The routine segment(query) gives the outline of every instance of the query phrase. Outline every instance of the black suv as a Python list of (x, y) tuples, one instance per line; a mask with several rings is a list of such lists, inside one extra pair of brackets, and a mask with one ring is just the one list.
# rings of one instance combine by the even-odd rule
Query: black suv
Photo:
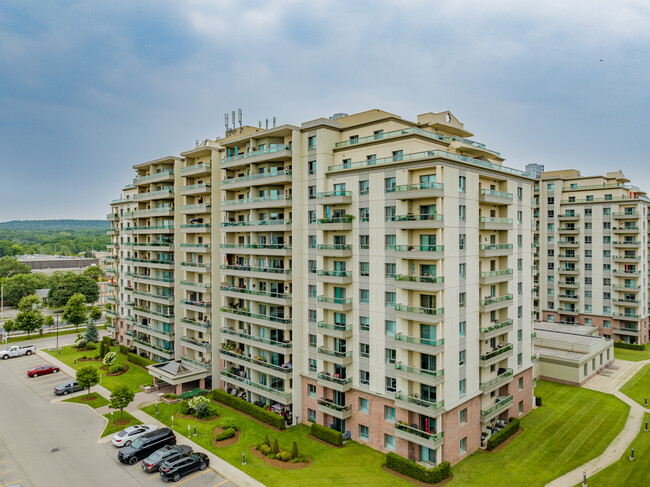
[(134, 465), (138, 462), (166, 445), (173, 445), (177, 442), (173, 431), (169, 428), (162, 428), (146, 433), (133, 441), (130, 446), (123, 447), (118, 454), (118, 460), (123, 463)]
[(160, 465), (165, 461), (169, 462), (188, 455), (193, 452), (190, 446), (184, 445), (174, 445), (176, 446), (167, 445), (151, 454), (142, 461), (142, 469), (146, 472), (153, 472), (158, 471)]
[(161, 478), (166, 481), (173, 480), (171, 481), (178, 482), (183, 475), (197, 470), (205, 470), (209, 465), (209, 459), (205, 453), (193, 453), (186, 457), (171, 461), (172, 462), (164, 462), (160, 465), (159, 470)]

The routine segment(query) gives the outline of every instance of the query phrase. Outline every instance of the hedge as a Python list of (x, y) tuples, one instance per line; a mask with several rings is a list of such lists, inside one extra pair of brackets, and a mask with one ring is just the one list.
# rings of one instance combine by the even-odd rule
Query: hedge
[(102, 338), (102, 342), (110, 346), (112, 343), (112, 338), (109, 336), (105, 336), (103, 337)]
[(286, 428), (284, 418), (274, 413), (265, 410), (253, 404), (229, 394), (221, 389), (214, 389), (212, 392), (212, 398), (219, 402), (227, 405), (244, 413), (248, 414), (256, 419), (282, 430)]
[(613, 343), (615, 348), (620, 348), (634, 350), (643, 351), (646, 349), (644, 345), (626, 343), (621, 341), (617, 341)]
[(209, 392), (208, 391), (203, 389), (197, 388), (194, 389), (183, 393), (179, 396), (182, 399), (189, 399), (197, 396), (201, 396), (205, 395)]
[(129, 354), (131, 350), (130, 347), (123, 345), (119, 345), (119, 350), (121, 354), (127, 355)]
[(509, 424), (502, 429), (497, 433), (491, 436), (490, 437), (487, 442), (487, 450), (490, 451), (494, 449), (500, 445), (518, 431), (520, 424), (520, 420), (516, 418), (510, 418)]
[(127, 361), (131, 362), (131, 363), (145, 367), (147, 366), (155, 363), (154, 361), (150, 360), (133, 353), (128, 353), (127, 356)]
[(433, 468), (428, 469), (412, 461), (391, 452), (386, 455), (386, 465), (390, 469), (420, 481), (427, 483), (436, 483), (448, 478), (451, 474), (451, 470), (450, 463), (445, 461)]
[(336, 446), (342, 446), (343, 440), (341, 432), (325, 427), (316, 423), (312, 423), (311, 428), (311, 434), (320, 439), (326, 442)]
[(229, 428), (220, 433), (218, 433), (215, 437), (215, 441), (220, 441), (231, 438), (235, 436), (235, 431), (233, 428)]

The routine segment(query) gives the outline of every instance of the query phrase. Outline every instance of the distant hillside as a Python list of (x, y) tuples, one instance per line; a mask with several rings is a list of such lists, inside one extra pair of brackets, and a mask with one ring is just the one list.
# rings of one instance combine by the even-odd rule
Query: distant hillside
[(103, 220), (82, 220), (62, 219), (60, 220), (17, 220), (0, 223), (0, 230), (33, 231), (47, 231), (54, 232), (63, 231), (104, 230), (110, 227), (110, 222)]

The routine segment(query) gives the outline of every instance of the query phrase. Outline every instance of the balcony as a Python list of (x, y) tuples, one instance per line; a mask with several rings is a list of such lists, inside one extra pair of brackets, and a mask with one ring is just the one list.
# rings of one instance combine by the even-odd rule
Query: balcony
[(152, 310), (148, 308), (139, 306), (133, 306), (134, 314), (145, 317), (150, 319), (164, 322), (169, 323), (173, 323), (174, 319), (174, 313), (164, 313)]
[(124, 276), (131, 277), (136, 281), (144, 281), (144, 284), (154, 283), (159, 286), (169, 287), (173, 287), (174, 283), (174, 279), (166, 277), (154, 277), (150, 275), (138, 274), (126, 272)]
[(352, 203), (352, 192), (348, 191), (330, 191), (328, 192), (323, 192), (317, 193), (316, 198), (318, 204), (329, 205), (344, 204), (348, 204)]
[(291, 269), (267, 267), (255, 267), (247, 265), (229, 265), (223, 264), (219, 268), (224, 271), (222, 274), (227, 275), (231, 275), (241, 277), (245, 277), (263, 279), (281, 280), (283, 281), (290, 280), (292, 271)]
[(223, 253), (235, 253), (238, 255), (254, 255), (277, 256), (291, 256), (292, 246), (293, 245), (287, 244), (221, 244), (219, 248), (226, 249), (236, 249), (236, 253), (228, 250)]
[(640, 330), (636, 328), (626, 327), (615, 327), (617, 328), (612, 328), (613, 332), (619, 335), (634, 336), (639, 336)]
[(621, 212), (613, 212), (612, 214), (612, 218), (617, 219), (637, 219), (640, 217), (640, 213), (639, 213), (635, 211), (632, 212), (625, 211)]
[(489, 217), (479, 217), (479, 230), (511, 230), (513, 227), (513, 218)]
[(290, 392), (286, 392), (271, 388), (258, 383), (254, 382), (249, 379), (240, 377), (227, 371), (221, 370), (220, 373), (222, 381), (228, 382), (244, 389), (261, 395), (268, 398), (284, 404), (290, 404), (292, 399), (292, 395)]
[(509, 319), (505, 321), (493, 323), (491, 326), (480, 328), (480, 340), (488, 340), (494, 337), (502, 335), (509, 332), (513, 329), (513, 320)]
[(631, 255), (623, 255), (621, 256), (612, 256), (612, 260), (615, 262), (620, 263), (640, 263), (641, 258), (637, 256)]
[(512, 204), (513, 200), (513, 194), (511, 193), (485, 189), (480, 189), (479, 194), (479, 202), (497, 205), (508, 205)]
[(209, 352), (212, 347), (210, 342), (204, 340), (200, 340), (194, 339), (190, 337), (185, 336), (181, 336), (181, 342), (183, 342), (183, 345), (190, 349), (197, 350), (203, 352)]
[(444, 246), (440, 245), (389, 245), (386, 250), (393, 250), (395, 253), (395, 257), (405, 259), (439, 260), (443, 258)]
[(289, 327), (283, 325), (291, 325), (292, 321), (290, 318), (279, 317), (275, 316), (259, 314), (250, 312), (250, 311), (226, 307), (221, 307), (220, 312), (224, 313), (224, 317), (239, 321), (246, 321), (255, 324), (269, 327), (271, 322), (273, 328), (286, 329)]
[(279, 377), (285, 378), (292, 373), (292, 369), (291, 365), (281, 365), (273, 364), (261, 359), (260, 357), (250, 357), (238, 352), (222, 348), (220, 351), (222, 358), (237, 364), (252, 368), (254, 370), (264, 373), (270, 374)]
[(242, 188), (246, 188), (250, 186), (265, 185), (279, 185), (285, 183), (290, 183), (292, 180), (292, 171), (288, 170), (278, 170), (246, 176), (226, 179), (221, 180), (221, 185), (224, 186), (223, 190), (232, 190)]
[(488, 367), (497, 363), (513, 355), (513, 345), (509, 343), (499, 348), (486, 353), (480, 354), (480, 367)]
[(578, 268), (574, 266), (572, 267), (558, 267), (557, 271), (560, 275), (564, 275), (575, 276), (579, 275), (579, 268)]
[(238, 338), (238, 342), (253, 346), (258, 347), (260, 343), (266, 345), (264, 348), (272, 352), (283, 354), (287, 354), (292, 349), (292, 345), (289, 340), (281, 341), (276, 341), (246, 333), (240, 329), (241, 330), (237, 330), (223, 327), (221, 330), (222, 335), (227, 335)]
[(631, 285), (623, 283), (614, 283), (613, 285), (613, 289), (615, 290), (627, 292), (639, 292), (640, 290), (640, 285)]
[(149, 217), (161, 217), (165, 216), (172, 217), (174, 216), (174, 208), (169, 205), (145, 209), (140, 209), (125, 213), (125, 218), (129, 219)]
[(318, 411), (336, 418), (344, 420), (349, 419), (352, 415), (352, 409), (351, 405), (338, 405), (334, 403), (332, 399), (326, 398), (319, 398), (317, 402), (318, 406), (317, 405)]
[(396, 287), (403, 289), (426, 291), (440, 291), (444, 289), (444, 276), (425, 276), (405, 275), (397, 274), (394, 276)]
[(640, 300), (636, 299), (620, 299), (617, 298), (613, 299), (613, 302), (620, 306), (629, 306), (638, 307), (640, 304)]
[(439, 401), (434, 403), (420, 398), (417, 396), (410, 396), (397, 391), (395, 394), (395, 406), (404, 409), (418, 413), (427, 416), (436, 418), (445, 412), (444, 405), (444, 400)]
[(435, 386), (444, 382), (444, 369), (441, 369), (434, 371), (422, 369), (397, 362), (395, 365), (395, 372), (397, 377), (407, 380), (420, 383), (424, 383), (430, 386)]
[(559, 294), (559, 301), (567, 302), (571, 302), (575, 303), (579, 302), (580, 298), (580, 296), (575, 294)]
[(399, 348), (406, 350), (433, 355), (441, 353), (444, 349), (444, 339), (434, 340), (411, 336), (404, 335), (400, 333), (396, 333), (395, 339)]
[(197, 195), (209, 193), (211, 192), (211, 184), (207, 183), (200, 183), (202, 184), (197, 184), (185, 186), (180, 187), (180, 193), (182, 196)]
[(210, 213), (212, 207), (211, 203), (202, 203), (198, 204), (181, 205), (181, 214), (199, 214)]
[(166, 234), (174, 232), (174, 225), (149, 225), (145, 226), (134, 226), (123, 229), (126, 231), (131, 230), (135, 234)]
[(136, 331), (150, 335), (156, 337), (169, 341), (173, 341), (174, 333), (173, 331), (168, 331), (161, 329), (151, 327), (140, 324), (134, 321), (133, 326)]
[(136, 345), (138, 349), (144, 350), (154, 354), (170, 360), (174, 358), (174, 349), (167, 349), (137, 338), (132, 339)]
[(614, 269), (612, 272), (614, 276), (616, 276), (632, 278), (640, 277), (642, 271), (632, 270), (618, 269)]
[(616, 227), (612, 228), (613, 233), (617, 234), (621, 234), (638, 233), (640, 230), (640, 228), (636, 226), (619, 226), (621, 227)]
[(222, 232), (259, 232), (263, 231), (274, 232), (279, 232), (290, 231), (291, 229), (292, 220), (280, 219), (275, 220), (238, 221), (230, 221), (221, 223)]
[(619, 320), (630, 321), (639, 321), (642, 319), (642, 315), (638, 314), (628, 313), (620, 313), (614, 312), (613, 314), (612, 312), (612, 317)]
[(511, 305), (513, 300), (513, 294), (507, 294), (502, 296), (489, 296), (479, 301), (480, 312), (487, 312), (503, 308)]
[(206, 174), (211, 174), (211, 163), (200, 163), (193, 165), (184, 167), (180, 169), (180, 172), (183, 177), (196, 176)]
[(431, 198), (434, 197), (440, 197), (444, 196), (444, 184), (433, 182), (428, 182), (424, 183), (396, 186), (393, 188), (386, 190), (386, 193), (395, 193), (395, 198), (402, 200)]
[(513, 369), (506, 369), (504, 372), (494, 378), (484, 382), (480, 382), (479, 387), (483, 393), (487, 393), (492, 391), (497, 388), (499, 388), (511, 382), (513, 378)]
[(317, 244), (315, 248), (316, 248), (316, 255), (320, 256), (329, 257), (341, 257), (343, 258), (352, 256), (352, 245), (346, 244)]
[(410, 442), (435, 450), (443, 445), (443, 432), (435, 433), (426, 432), (407, 425), (408, 424), (396, 422), (395, 427), (395, 436)]
[(496, 404), (488, 408), (481, 411), (481, 423), (487, 423), (508, 409), (513, 400), (512, 394), (507, 396), (498, 396)]
[(479, 283), (483, 285), (491, 284), (496, 283), (508, 281), (512, 278), (513, 270), (511, 269), (501, 269), (503, 270), (498, 270), (486, 272), (479, 272)]
[(492, 257), (505, 256), (512, 255), (513, 251), (513, 244), (481, 244), (479, 247), (479, 257)]
[(209, 223), (202, 223), (198, 224), (184, 224), (180, 225), (181, 232), (188, 233), (210, 233), (212, 225)]
[(107, 220), (110, 221), (118, 221), (119, 219), (119, 215), (116, 213), (108, 213), (106, 217)]
[(352, 355), (352, 351), (337, 351), (331, 350), (325, 347), (317, 347), (318, 356), (318, 360), (321, 360), (339, 365), (344, 365), (346, 366), (352, 364), (353, 359)]
[(344, 312), (351, 311), (353, 308), (353, 302), (352, 298), (334, 298), (321, 295), (316, 298), (323, 308), (331, 309), (335, 311)]
[(159, 269), (169, 270), (173, 270), (175, 265), (174, 260), (168, 259), (160, 259), (162, 260), (154, 259), (125, 258), (124, 261), (130, 262), (134, 262), (136, 267), (145, 267)]
[(154, 200), (172, 198), (174, 197), (174, 190), (171, 188), (167, 188), (165, 189), (148, 192), (140, 193), (133, 195), (133, 200), (137, 200), (138, 202)]
[(132, 250), (154, 251), (157, 252), (173, 251), (174, 246), (174, 242), (125, 242), (124, 245), (128, 247), (138, 247)]
[(580, 242), (575, 240), (562, 240), (558, 241), (558, 246), (562, 248), (577, 248), (580, 246)]
[(569, 225), (565, 226), (559, 226), (558, 229), (559, 232), (565, 234), (576, 234), (580, 233), (580, 229), (578, 226), (572, 225)]
[(211, 263), (197, 262), (181, 262), (181, 267), (185, 270), (189, 272), (208, 273), (211, 268)]
[(396, 316), (403, 319), (423, 322), (428, 323), (438, 323), (444, 320), (444, 308), (428, 308), (412, 306), (408, 306), (401, 304), (395, 305)]
[(394, 219), (396, 227), (407, 230), (414, 229), (443, 228), (444, 224), (444, 215), (440, 214), (409, 214), (395, 216)]
[(326, 270), (317, 270), (318, 281), (333, 284), (343, 285), (352, 283), (352, 271), (348, 271)]
[(328, 388), (342, 392), (346, 392), (350, 390), (352, 386), (352, 377), (344, 378), (339, 378), (338, 375), (332, 375), (328, 372), (319, 372), (317, 384), (320, 386)]
[(353, 333), (352, 329), (352, 325), (343, 325), (333, 324), (322, 322), (318, 322), (319, 331), (326, 335), (342, 339), (350, 339)]
[(180, 281), (181, 289), (193, 291), (204, 292), (207, 290), (211, 289), (211, 283), (201, 282), (189, 281)]
[(254, 209), (277, 208), (284, 208), (292, 206), (292, 197), (283, 194), (274, 195), (252, 198), (227, 200), (221, 202), (221, 211), (232, 211)]
[(573, 307), (558, 307), (557, 311), (561, 314), (572, 316), (578, 316), (580, 313), (579, 308)]
[(347, 231), (352, 229), (352, 222), (353, 216), (349, 215), (344, 217), (323, 218), (315, 220), (319, 229), (325, 231)]
[(134, 186), (148, 186), (149, 184), (156, 183), (164, 181), (173, 181), (174, 173), (172, 169), (164, 169), (159, 172), (147, 175), (133, 178), (133, 182)]
[(637, 248), (640, 246), (641, 242), (636, 240), (625, 240), (621, 241), (616, 241), (612, 242), (612, 246), (614, 247), (629, 248)]
[(185, 355), (181, 356), (182, 361), (186, 361), (194, 365), (201, 367), (210, 371), (212, 366), (211, 367), (211, 363), (210, 359), (202, 358), (199, 360), (194, 359), (189, 357), (189, 356)]
[(574, 221), (579, 220), (580, 216), (579, 214), (570, 214), (564, 213), (566, 214), (559, 214), (558, 216), (558, 220), (561, 221)]
[(188, 243), (181, 243), (180, 245), (182, 252), (205, 253), (209, 253), (211, 249), (211, 243), (196, 243), (190, 242)]
[(239, 299), (251, 299), (244, 296), (254, 296), (255, 301), (258, 301), (285, 306), (291, 305), (292, 299), (292, 295), (283, 293), (257, 291), (244, 288), (224, 286), (219, 287), (223, 296)]
[(278, 144), (271, 144), (269, 148), (258, 150), (251, 150), (248, 152), (232, 155), (221, 160), (221, 168), (224, 169), (233, 167), (246, 166), (257, 163), (284, 160), (290, 160), (292, 156), (292, 148), (290, 145)]
[(560, 261), (571, 262), (577, 262), (580, 260), (580, 256), (581, 255), (573, 253), (575, 254), (559, 254), (559, 259)]
[(204, 332), (212, 330), (212, 323), (208, 320), (199, 321), (184, 317), (180, 319), (180, 321), (184, 327), (195, 331)]

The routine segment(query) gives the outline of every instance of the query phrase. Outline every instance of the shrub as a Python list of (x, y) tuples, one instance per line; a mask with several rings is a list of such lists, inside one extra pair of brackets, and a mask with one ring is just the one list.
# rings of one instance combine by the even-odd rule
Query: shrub
[(271, 449), (269, 445), (263, 444), (260, 449), (263, 454), (265, 455), (269, 455), (271, 451)]
[(343, 443), (342, 434), (337, 431), (323, 426), (316, 423), (312, 423), (311, 428), (311, 434), (320, 439), (328, 443), (332, 444), (336, 446), (341, 446)]
[(104, 356), (103, 363), (108, 366), (112, 366), (116, 362), (118, 358), (116, 353), (111, 351)]
[(106, 336), (102, 337), (102, 343), (103, 343), (109, 346), (112, 344), (112, 338), (109, 336)]
[(202, 419), (212, 419), (216, 417), (218, 413), (217, 407), (209, 402), (202, 402), (196, 405), (194, 414), (197, 418)]
[[(220, 441), (231, 438), (235, 436), (235, 430), (231, 428), (229, 428), (220, 433), (218, 433), (215, 437), (215, 441)], [(266, 444), (261, 446), (266, 447)], [(262, 448), (262, 452), (264, 453), (264, 451)]]
[(220, 420), (218, 424), (224, 429), (229, 429), (231, 428), (236, 430), (239, 429), (237, 423), (236, 419), (233, 417), (225, 417)]
[(265, 444), (270, 447), (270, 440), (268, 436), (268, 435), (267, 433), (265, 437), (264, 444)]
[(194, 397), (207, 395), (208, 391), (203, 389), (197, 388), (193, 389), (184, 393), (179, 396), (183, 399), (190, 399)]
[(87, 343), (84, 337), (80, 335), (78, 335), (74, 342), (74, 346), (79, 349), (81, 349), (85, 347)]
[(284, 418), (271, 412), (266, 411), (257, 406), (246, 401), (233, 396), (220, 389), (216, 389), (212, 391), (212, 398), (223, 404), (230, 406), (259, 420), (281, 430), (285, 429), (285, 425)]
[(80, 360), (85, 360), (88, 358), (86, 357), (88, 356), (84, 355), (80, 357)]
[(120, 353), (125, 354), (123, 355), (127, 355), (130, 353), (130, 349), (128, 346), (120, 345), (119, 348)]
[(538, 396), (535, 396), (535, 404), (537, 407), (541, 407), (542, 405), (542, 397)]
[(451, 474), (450, 462), (442, 462), (437, 467), (429, 469), (419, 465), (412, 461), (391, 452), (386, 455), (386, 464), (388, 468), (420, 481), (427, 483), (436, 483), (448, 478)]
[(280, 451), (280, 450), (277, 438), (275, 438), (273, 444), (271, 452), (277, 455)]
[(291, 453), (287, 451), (285, 451), (278, 453), (275, 457), (284, 462), (288, 462), (291, 458)]
[(120, 372), (122, 372), (125, 368), (123, 364), (122, 364), (116, 363), (118, 364), (114, 364), (109, 367), (109, 373), (114, 374)]
[(292, 459), (296, 459), (300, 457), (297, 443), (294, 441), (292, 446), (291, 457)]
[(188, 404), (190, 408), (192, 410), (196, 409), (198, 405), (203, 403), (208, 404), (209, 404), (209, 399), (206, 398), (202, 396), (197, 396), (188, 400)]
[(176, 399), (177, 397), (177, 395), (172, 393), (166, 393), (162, 396), (165, 398), (170, 399)]
[(642, 351), (645, 350), (645, 345), (631, 344), (620, 341), (618, 341), (614, 342), (614, 348), (620, 348), (634, 350)]
[(127, 360), (132, 363), (144, 367), (154, 363), (156, 362), (150, 360), (143, 357), (141, 357), (133, 353), (128, 353), (127, 356)]
[(189, 407), (188, 401), (182, 401), (180, 404), (179, 408), (179, 412), (184, 415), (190, 414), (191, 410), (190, 405)]
[(497, 433), (493, 435), (488, 439), (486, 448), (489, 451), (493, 450), (514, 434), (519, 430), (520, 420), (516, 418), (510, 418), (509, 424), (502, 429)]
[(97, 347), (94, 343), (90, 342), (88, 342), (87, 344), (86, 342), (84, 349), (87, 350), (96, 350), (97, 348)]

